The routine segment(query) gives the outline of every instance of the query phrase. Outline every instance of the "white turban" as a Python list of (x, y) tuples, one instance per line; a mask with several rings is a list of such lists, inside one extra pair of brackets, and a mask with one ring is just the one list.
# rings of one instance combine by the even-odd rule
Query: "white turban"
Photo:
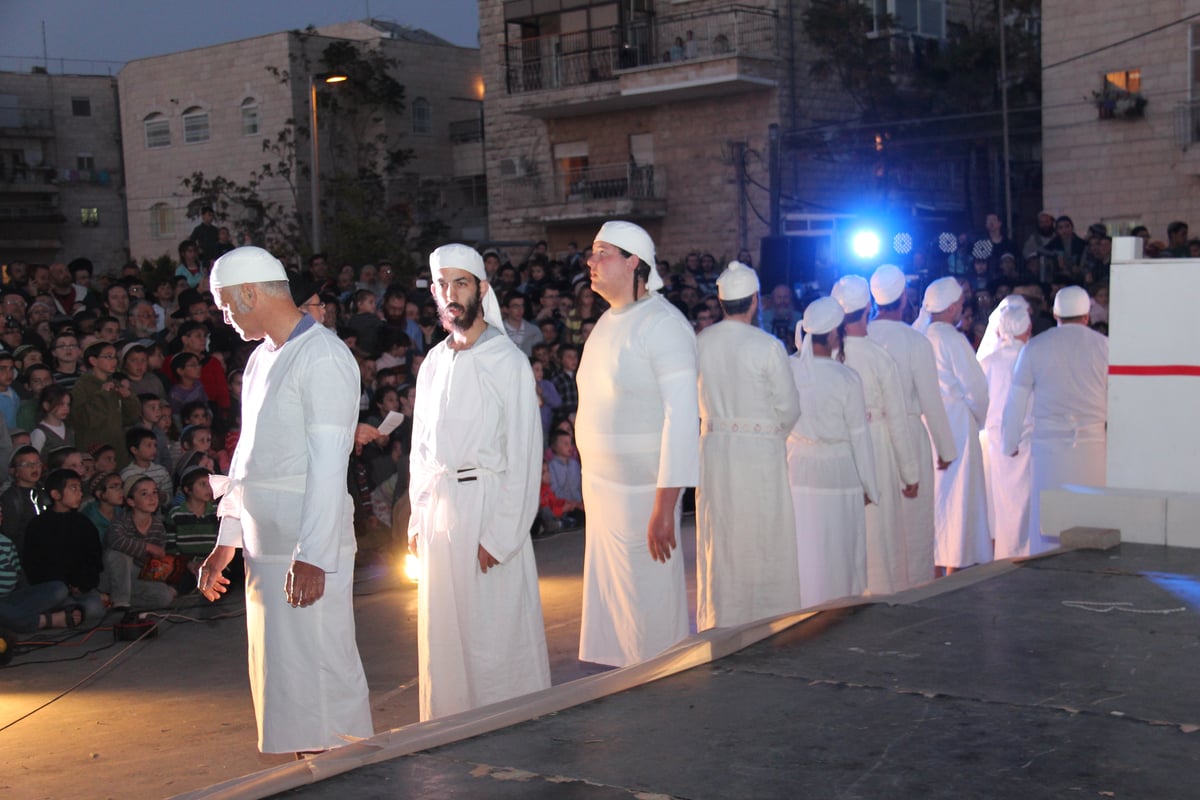
[[(1005, 338), (1002, 319), (1005, 310), (1018, 308), (1024, 310), (1026, 321), (1031, 320), (1030, 307), (1027, 299), (1021, 295), (1013, 293), (1005, 296), (990, 314), (987, 326), (976, 353), (977, 358), (980, 362), (1012, 337)], [(1017, 334), (1025, 331), (1018, 329)]]
[(595, 241), (605, 242), (618, 247), (625, 251), (637, 256), (651, 268), (646, 285), (647, 290), (656, 291), (662, 288), (663, 282), (656, 268), (655, 247), (650, 235), (638, 225), (624, 221), (607, 221), (595, 236)]
[[(806, 365), (812, 361), (812, 335), (825, 334), (836, 329), (842, 324), (845, 314), (839, 302), (831, 297), (823, 297), (811, 302), (805, 310), (802, 320), (797, 323), (795, 331), (795, 342), (799, 351), (798, 358), (802, 365)], [(804, 331), (810, 335), (804, 336)]]
[(1054, 298), (1053, 309), (1054, 315), (1059, 318), (1067, 318), (1087, 315), (1090, 310), (1090, 297), (1082, 287), (1076, 286), (1067, 286), (1059, 290)]
[(209, 281), (212, 294), (219, 305), (218, 291), (224, 287), (253, 283), (259, 283), (289, 280), (286, 271), (280, 261), (264, 249), (254, 246), (242, 246), (234, 249), (217, 259), (212, 268)]
[(906, 289), (907, 281), (906, 277), (902, 270), (893, 264), (884, 264), (876, 269), (870, 280), (870, 288), (876, 303), (881, 306), (889, 305), (899, 299)]
[(1001, 313), (999, 323), (999, 330), (1001, 338), (1006, 342), (1010, 342), (1029, 331), (1031, 327), (1031, 319), (1028, 307), (1015, 304), (1004, 309)]
[(832, 289), (832, 297), (837, 300), (846, 314), (853, 313), (870, 306), (871, 294), (870, 287), (866, 279), (856, 275), (847, 275), (839, 279)]
[(943, 312), (962, 297), (962, 288), (955, 277), (948, 276), (936, 280), (929, 284), (925, 292), (921, 311), (917, 319), (913, 324), (914, 328), (924, 333), (932, 323), (932, 314)]
[[(430, 268), (435, 278), (441, 272), (446, 269), (460, 269), (468, 272), (485, 283), (488, 279), (484, 266), (483, 259), (476, 250), (466, 245), (454, 243), (441, 246), (431, 253), (429, 259)], [(489, 289), (480, 299), (484, 322), (504, 332), (503, 322), (495, 292), (489, 285)]]
[(760, 289), (760, 282), (757, 274), (752, 268), (738, 261), (732, 261), (717, 279), (718, 297), (722, 300), (735, 300), (747, 298), (758, 293)]

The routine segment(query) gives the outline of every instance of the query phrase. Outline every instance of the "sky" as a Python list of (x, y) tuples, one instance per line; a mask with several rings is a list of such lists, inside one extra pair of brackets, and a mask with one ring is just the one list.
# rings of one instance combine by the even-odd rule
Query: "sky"
[(81, 62), (121, 62), (258, 36), (275, 32), (372, 17), (422, 28), (460, 46), (478, 46), (478, 0), (0, 0), (0, 71), (25, 71), (42, 61), (42, 22), (52, 72), (60, 72), (58, 59), (77, 59), (64, 65), (67, 72), (118, 73), (121, 64), (85, 64)]

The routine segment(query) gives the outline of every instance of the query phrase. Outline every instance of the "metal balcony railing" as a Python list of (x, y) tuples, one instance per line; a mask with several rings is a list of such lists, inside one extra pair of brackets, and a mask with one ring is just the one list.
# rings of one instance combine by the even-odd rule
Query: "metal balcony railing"
[(615, 79), (621, 70), (660, 65), (675, 65), (688, 60), (737, 56), (773, 58), (779, 53), (777, 17), (773, 12), (738, 6), (732, 6), (717, 12), (684, 14), (631, 23), (617, 27), (523, 39), (501, 45), (509, 94), (515, 94), (561, 88)]
[(541, 206), (604, 201), (666, 200), (666, 182), (664, 173), (652, 164), (641, 165), (630, 162), (625, 164), (605, 165), (591, 165), (559, 172), (551, 177), (543, 178), (537, 175), (514, 177), (503, 181), (502, 190), (506, 204), (525, 206)]
[(482, 119), (476, 118), (450, 122), (449, 129), (450, 142), (457, 144), (481, 141), (483, 137)]
[(52, 113), (50, 108), (27, 108), (15, 106), (2, 106), (0, 110), (0, 129), (43, 130), (48, 130), (52, 128)]

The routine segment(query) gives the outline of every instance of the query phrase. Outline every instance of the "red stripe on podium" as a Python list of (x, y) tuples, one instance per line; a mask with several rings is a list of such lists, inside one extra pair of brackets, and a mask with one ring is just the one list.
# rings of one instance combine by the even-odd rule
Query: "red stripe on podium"
[(1146, 376), (1187, 376), (1200, 377), (1200, 365), (1109, 365), (1109, 375)]

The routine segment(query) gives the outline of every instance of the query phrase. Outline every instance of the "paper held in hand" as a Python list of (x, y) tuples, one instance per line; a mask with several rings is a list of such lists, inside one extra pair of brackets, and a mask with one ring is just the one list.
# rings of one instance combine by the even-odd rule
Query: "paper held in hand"
[(401, 412), (390, 411), (382, 422), (378, 427), (380, 434), (386, 436), (390, 436), (393, 431), (398, 428), (400, 424), (404, 421), (405, 417)]

